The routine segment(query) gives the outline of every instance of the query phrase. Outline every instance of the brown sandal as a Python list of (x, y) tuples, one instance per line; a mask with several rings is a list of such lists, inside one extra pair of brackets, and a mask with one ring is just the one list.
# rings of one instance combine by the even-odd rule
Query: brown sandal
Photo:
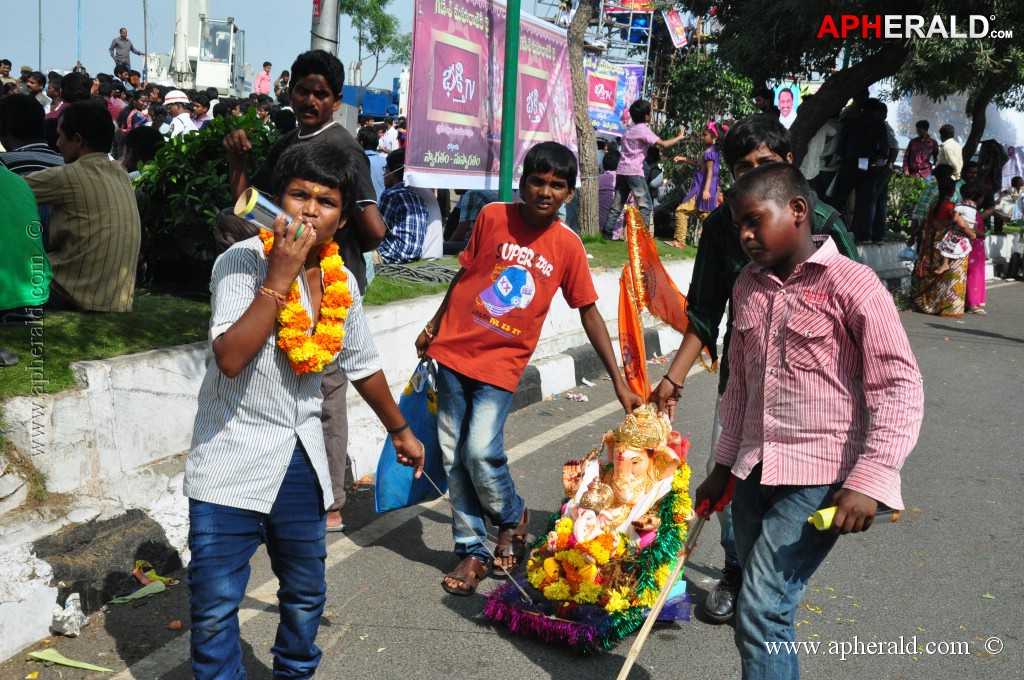
[(476, 558), (470, 556), (464, 558), (455, 569), (446, 575), (446, 578), (459, 582), (460, 586), (451, 586), (443, 580), (442, 587), (448, 593), (459, 596), (468, 596), (474, 593), (480, 581), (487, 573), (487, 568), (485, 564)]
[(494, 553), (496, 558), (512, 557), (513, 561), (509, 568), (505, 568), (494, 562), (491, 567), (491, 575), (503, 576), (511, 572), (521, 563), (525, 556), (528, 533), (529, 513), (525, 509), (521, 520), (517, 527), (499, 530), (498, 539)]

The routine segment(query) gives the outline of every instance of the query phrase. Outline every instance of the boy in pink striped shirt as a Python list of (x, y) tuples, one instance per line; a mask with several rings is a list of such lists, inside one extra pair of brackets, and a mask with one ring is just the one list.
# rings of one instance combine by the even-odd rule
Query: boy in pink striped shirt
[[(842, 256), (828, 236), (819, 245), (812, 236), (813, 193), (795, 165), (781, 163), (764, 165), (744, 174), (731, 189), (729, 206), (744, 250), (751, 259), (735, 284), (732, 301), (735, 311), (734, 334), (728, 355), (732, 373), (721, 406), (722, 433), (715, 454), (716, 467), (696, 492), (695, 502), (720, 499), (732, 474), (737, 478), (733, 500), (735, 540), (745, 585), (736, 608), (736, 641), (740, 652), (744, 679), (800, 678), (796, 654), (783, 649), (769, 654), (768, 643), (794, 641), (794, 616), (807, 581), (824, 560), (840, 534), (867, 530), (879, 506), (901, 509), (900, 468), (916, 442), (923, 414), (923, 393), (920, 373), (891, 296), (871, 269)], [(833, 532), (819, 532), (806, 521), (817, 509), (837, 505)]]

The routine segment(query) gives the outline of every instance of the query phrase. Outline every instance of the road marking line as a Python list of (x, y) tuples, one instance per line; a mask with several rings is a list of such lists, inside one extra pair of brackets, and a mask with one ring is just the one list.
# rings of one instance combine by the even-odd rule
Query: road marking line
[[(390, 512), (375, 520), (365, 527), (353, 533), (351, 537), (344, 535), (328, 546), (327, 569), (333, 568), (356, 553), (364, 545), (372, 543), (428, 510), (438, 510), (449, 507), (441, 498), (430, 502)], [(139, 680), (162, 676), (170, 669), (189, 661), (189, 637), (183, 634), (113, 677), (113, 680)], [(514, 447), (507, 452), (509, 463), (514, 462), (623, 408), (617, 401), (612, 401), (587, 413), (567, 421)], [(277, 578), (272, 579), (248, 590), (247, 595), (269, 604), (276, 604), (276, 597), (267, 598), (265, 593), (276, 593), (278, 587)], [(238, 615), (240, 627), (266, 611), (254, 608), (241, 608)], [(333, 636), (328, 644), (334, 647), (339, 636)], [(701, 369), (697, 365), (689, 374)]]

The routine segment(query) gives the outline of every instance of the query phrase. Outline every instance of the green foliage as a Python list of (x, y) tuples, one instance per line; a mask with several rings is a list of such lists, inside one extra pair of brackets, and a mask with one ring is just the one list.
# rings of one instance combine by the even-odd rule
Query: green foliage
[(373, 73), (362, 83), (368, 88), (382, 68), (389, 65), (410, 63), (411, 55), (411, 34), (401, 32), (401, 24), (396, 14), (386, 8), (392, 0), (378, 0), (374, 2), (365, 2), (365, 0), (340, 0), (339, 5), (340, 13), (349, 16), (358, 46), (358, 61), (363, 61), (363, 49), (366, 48), (369, 57), (373, 59), (374, 67)]
[[(751, 97), (753, 86), (751, 79), (732, 70), (716, 53), (700, 54), (694, 51), (670, 67), (667, 74), (669, 83), (666, 103), (667, 125), (662, 132), (662, 136), (675, 136), (680, 125), (686, 125), (687, 136), (673, 152), (691, 158), (699, 158), (703, 151), (701, 132), (709, 121), (720, 122), (731, 119), (739, 119), (755, 112)], [(691, 166), (667, 162), (662, 164), (667, 176), (679, 190), (686, 191), (690, 186), (694, 172)], [(720, 185), (728, 178), (728, 172), (724, 165), (720, 171)]]
[(158, 267), (175, 267), (183, 263), (207, 265), (215, 259), (216, 253), (213, 237), (213, 228), (219, 211), (234, 204), (227, 178), (228, 160), (222, 143), (225, 135), (234, 129), (244, 129), (252, 145), (248, 158), (248, 171), (251, 176), (263, 161), (277, 137), (277, 130), (258, 121), (253, 108), (246, 116), (229, 118), (215, 117), (200, 131), (176, 137), (159, 149), (154, 160), (143, 168), (135, 188), (141, 192), (139, 206), (143, 229), (144, 255), (147, 262)]
[(888, 196), (887, 229), (897, 233), (910, 231), (911, 214), (918, 198), (927, 186), (927, 181), (921, 178), (907, 176), (896, 172), (891, 178), (888, 185)]

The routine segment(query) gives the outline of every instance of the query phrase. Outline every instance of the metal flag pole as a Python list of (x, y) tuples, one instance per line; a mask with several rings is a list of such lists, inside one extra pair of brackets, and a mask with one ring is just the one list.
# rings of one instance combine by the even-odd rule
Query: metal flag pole
[(512, 183), (514, 163), (517, 99), (517, 80), (519, 56), (520, 22), (521, 0), (509, 0), (507, 6), (503, 85), (502, 118), (500, 152), (499, 195), (499, 201), (508, 202), (512, 201)]
[(148, 45), (148, 0), (143, 0), (144, 30), (144, 47), (143, 68), (141, 82), (148, 82), (148, 58), (149, 54)]

